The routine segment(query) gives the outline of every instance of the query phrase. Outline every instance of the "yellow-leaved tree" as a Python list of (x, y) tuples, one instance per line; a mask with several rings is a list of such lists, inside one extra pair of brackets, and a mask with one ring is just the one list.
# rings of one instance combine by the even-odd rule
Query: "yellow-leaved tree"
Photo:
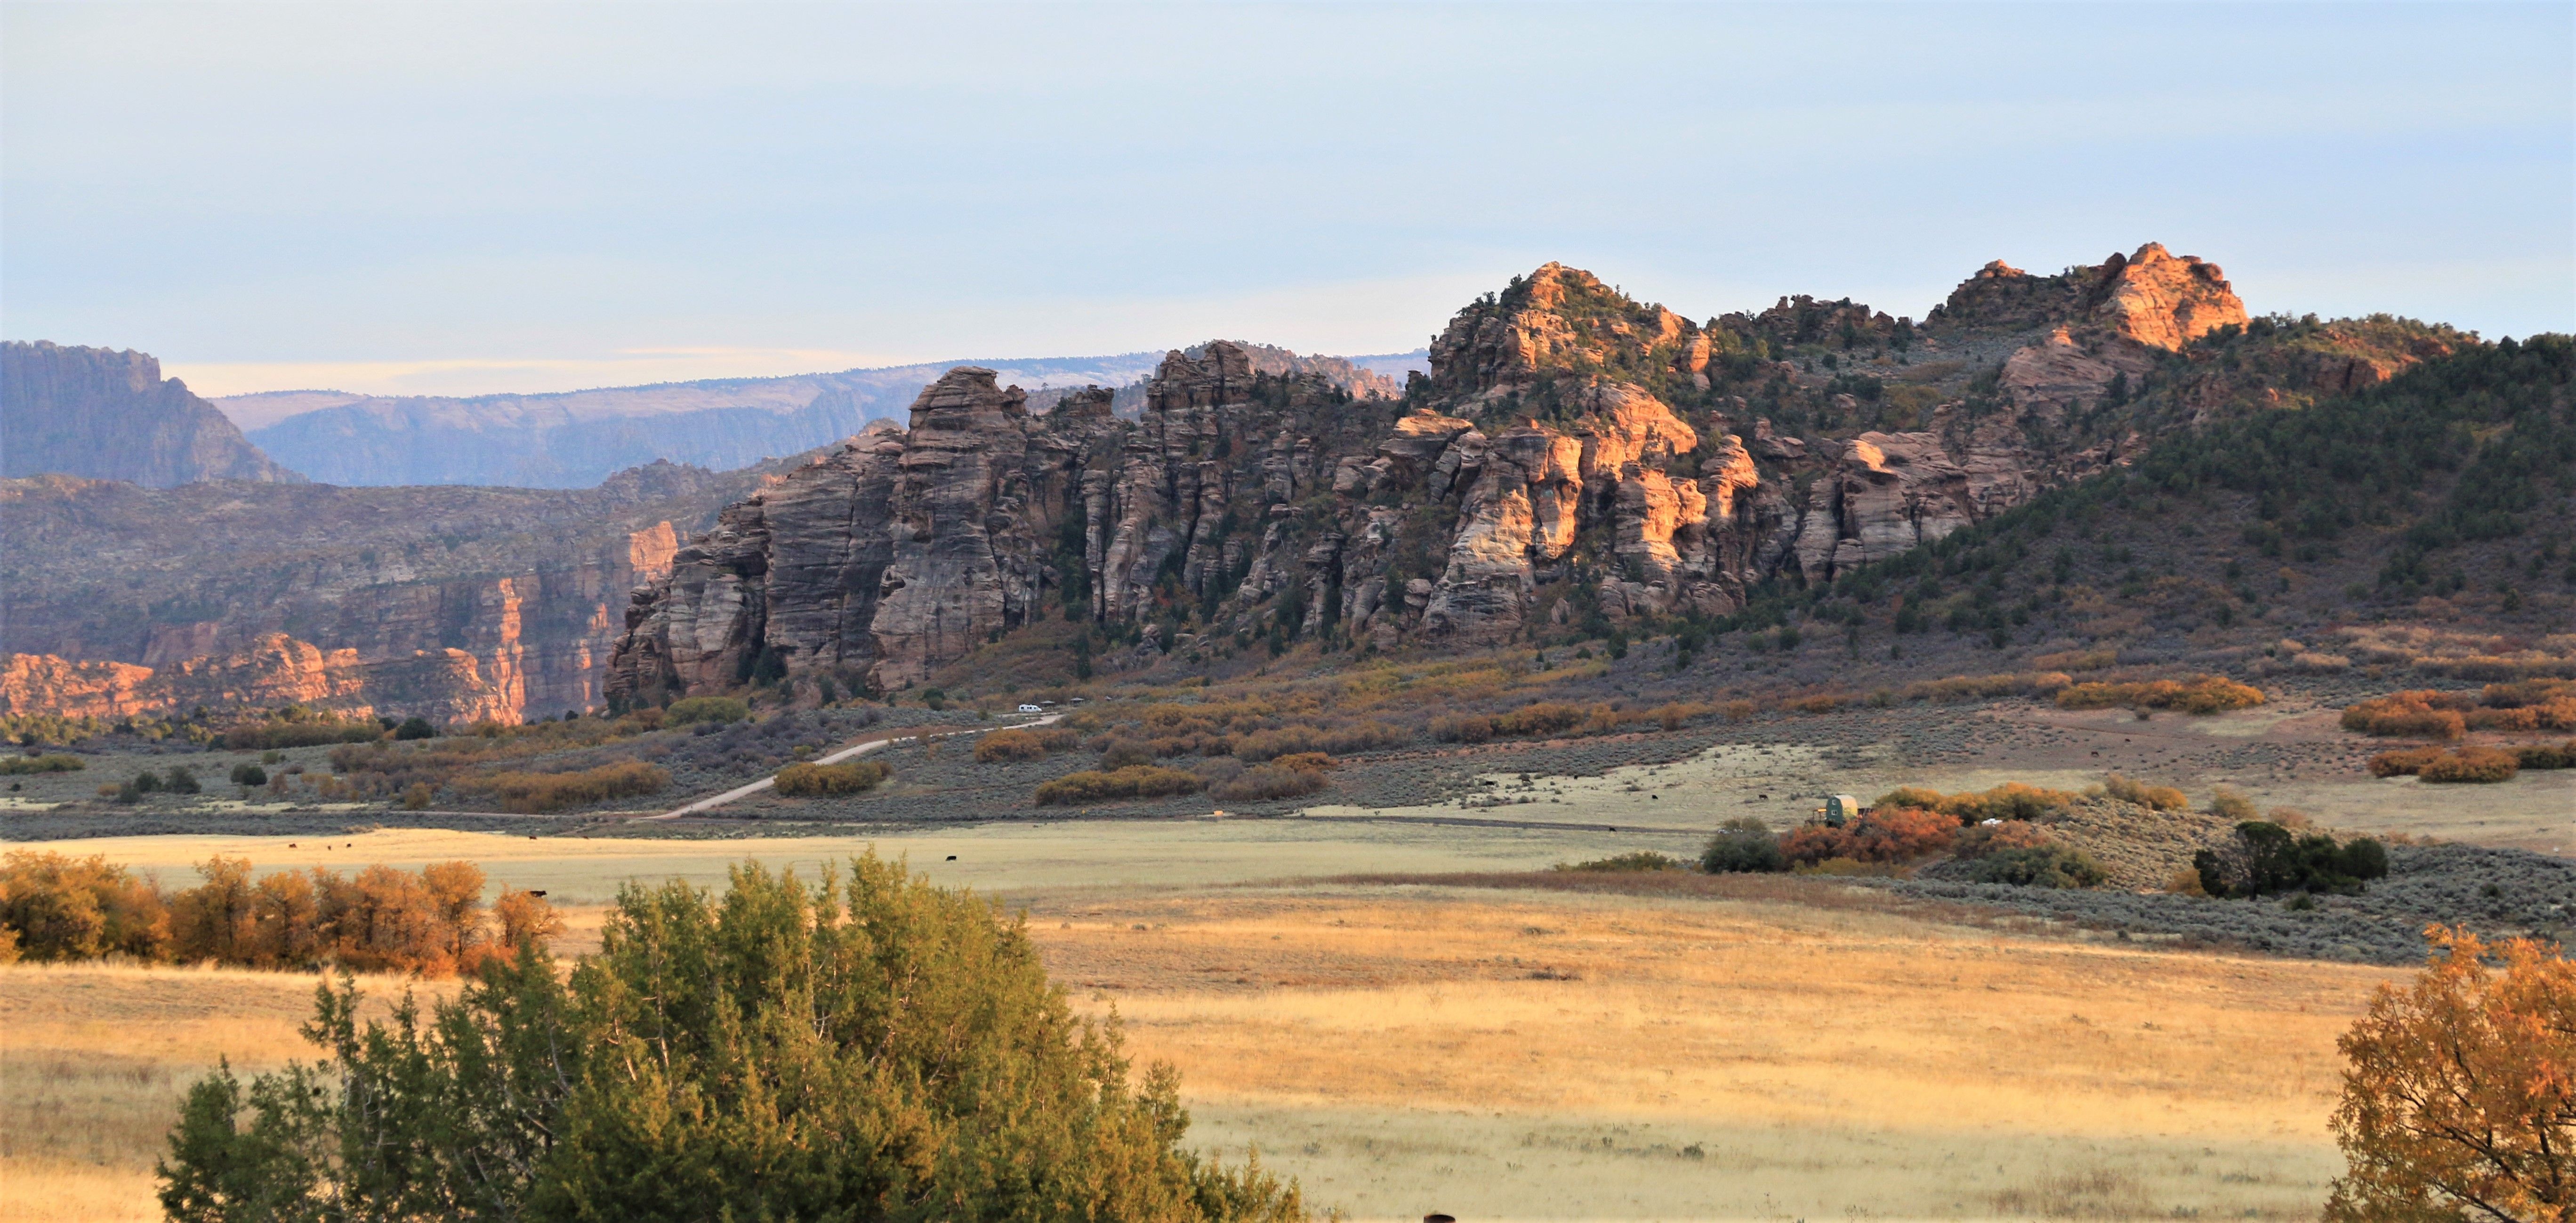
[(2427, 966), (2405, 990), (2382, 985), (2368, 1012), (2338, 1044), (2350, 1063), (2333, 1126), (2350, 1169), (2335, 1185), (2324, 1216), (2331, 1223), (2389, 1223), (2438, 1220), (2565, 1221), (2576, 1219), (2576, 966), (2556, 947), (2525, 938), (2486, 944), (2466, 930), (2428, 930), (2435, 949)]

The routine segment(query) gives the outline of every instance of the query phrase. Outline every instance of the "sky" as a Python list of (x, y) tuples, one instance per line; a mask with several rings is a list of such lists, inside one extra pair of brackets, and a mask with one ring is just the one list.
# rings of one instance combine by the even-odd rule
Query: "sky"
[(1418, 348), (1465, 301), (1553, 258), (1699, 318), (1807, 292), (1918, 317), (1988, 259), (2046, 272), (2154, 241), (2220, 263), (2254, 312), (2415, 315), (2498, 336), (2576, 330), (2576, 5), (2552, 4), (1458, 5), (253, 5), (0, 4), (0, 337), (144, 349), (205, 395), (322, 387), (381, 394), (527, 392), (961, 358), (1094, 354), (1175, 347), (1218, 335), (1346, 355)]

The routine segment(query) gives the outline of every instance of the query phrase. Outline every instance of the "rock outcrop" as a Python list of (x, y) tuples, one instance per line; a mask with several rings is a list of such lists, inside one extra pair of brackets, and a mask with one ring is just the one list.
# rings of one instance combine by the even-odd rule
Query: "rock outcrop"
[(2219, 267), (2193, 256), (2177, 257), (2152, 241), (2126, 257), (2115, 252), (2099, 265), (2075, 267), (2055, 276), (2034, 276), (1996, 260), (1975, 274), (1926, 317), (1925, 330), (1937, 334), (1977, 330), (2002, 333), (2059, 327), (2092, 328), (2148, 348), (2171, 352), (2225, 325), (2245, 326), (2249, 316)]
[(1097, 438), (1116, 435), (1102, 395), (1070, 397), (1054, 413), (1032, 419), (1017, 388), (1001, 389), (990, 369), (963, 367), (945, 373), (914, 400), (909, 430), (872, 430), (721, 512), (715, 529), (676, 551), (669, 576), (634, 590), (610, 665), (609, 692), (619, 702), (725, 686), (755, 678), (794, 677), (896, 689), (921, 679), (929, 669), (1028, 621), (1050, 577), (1044, 546), (1059, 542), (1058, 516), (1083, 503), (1081, 470)]
[(267, 459), (227, 417), (176, 379), (163, 379), (157, 359), (139, 352), (12, 341), (0, 344), (0, 473), (13, 478), (53, 473), (164, 488), (204, 481), (300, 482), (302, 477)]
[(1654, 372), (1698, 373), (1710, 358), (1710, 341), (1694, 323), (1664, 308), (1635, 303), (1586, 272), (1552, 262), (1515, 281), (1502, 294), (1477, 301), (1459, 312), (1430, 346), (1431, 388), (1437, 397), (1454, 401), (1484, 400), (1531, 389), (1554, 375), (1573, 370), (1597, 371), (1604, 377), (1633, 381)]
[(1336, 647), (1503, 640), (1580, 620), (1590, 632), (1623, 618), (1718, 614), (1744, 606), (1756, 586), (1828, 582), (1990, 518), (2052, 486), (2128, 461), (2142, 443), (2135, 400), (2174, 405), (2177, 371), (2210, 359), (2203, 340), (2246, 315), (2216, 267), (2150, 245), (2099, 266), (2038, 278), (1995, 264), (1968, 281), (1924, 327), (1850, 302), (1798, 298), (1705, 325), (1627, 298), (1587, 273), (1552, 263), (1459, 311), (1429, 346), (1431, 371), (1396, 400), (1355, 396), (1319, 371), (1263, 364), (1241, 345), (1216, 342), (1166, 356), (1129, 422), (1105, 391), (1061, 395), (1043, 416), (985, 369), (953, 369), (915, 403), (909, 429), (873, 434), (724, 512), (719, 529), (680, 548), (670, 578), (637, 589), (611, 669), (612, 696), (635, 701), (766, 678), (794, 685), (887, 689), (931, 680), (941, 669), (1041, 616), (1087, 622), (1118, 647), (1094, 662), (1116, 668), (1307, 636)]

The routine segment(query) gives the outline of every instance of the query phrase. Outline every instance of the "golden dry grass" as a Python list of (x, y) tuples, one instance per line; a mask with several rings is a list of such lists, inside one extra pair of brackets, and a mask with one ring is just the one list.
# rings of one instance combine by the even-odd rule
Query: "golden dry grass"
[(2306, 1215), (2337, 1166), (2323, 1123), (2339, 1081), (2334, 1042), (2386, 970), (2179, 954), (1943, 928), (1889, 913), (1553, 893), (1497, 900), (1489, 893), (1406, 888), (1189, 898), (1040, 912), (1031, 923), (1057, 976), (1086, 1008), (1122, 1015), (1134, 1055), (1177, 1065), (1207, 1142), (1259, 1142), (1271, 1160), (1363, 1217), (1576, 1218), (2055, 1215)]
[[(296, 1032), (312, 1011), (315, 976), (242, 970), (95, 965), (16, 965), (0, 970), (0, 1221), (157, 1219), (149, 1173), (187, 1085), (227, 1057), (238, 1071), (258, 1071), (314, 1054)], [(400, 980), (369, 977), (361, 986), (382, 1001), (400, 992)]]
[[(1056, 893), (1033, 906), (1029, 928), (1079, 1008), (1123, 1017), (1131, 1054), (1179, 1067), (1200, 1143), (1240, 1150), (1245, 1144), (1357, 1218), (1574, 1219), (2167, 1216), (2305, 1218), (2338, 1165), (2322, 1127), (2338, 1071), (2332, 1042), (2386, 970), (2179, 954), (1951, 927), (1911, 914), (1749, 896), (1724, 899), (1324, 883), (1291, 887)], [(294, 1034), (309, 1010), (313, 977), (200, 969), (24, 966), (1, 971), (0, 1219), (152, 1218), (150, 1169), (179, 1092), (221, 1054), (246, 1071), (312, 1054)], [(568, 952), (595, 946), (599, 910), (576, 911)], [(380, 1000), (401, 983), (370, 982)]]

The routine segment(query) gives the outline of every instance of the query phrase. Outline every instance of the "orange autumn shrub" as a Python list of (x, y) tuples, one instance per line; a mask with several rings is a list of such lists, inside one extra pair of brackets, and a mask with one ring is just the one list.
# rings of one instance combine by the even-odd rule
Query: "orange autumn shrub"
[(1888, 864), (1909, 862), (1951, 849), (1961, 829), (1957, 820), (1941, 813), (1917, 808), (1875, 808), (1839, 829), (1817, 824), (1799, 827), (1780, 840), (1783, 854), (1792, 863), (1806, 867), (1837, 858), (1858, 862)]
[(2136, 709), (2172, 709), (2194, 714), (2212, 714), (2261, 705), (2266, 698), (2260, 689), (2215, 675), (2201, 674), (2178, 680), (2167, 679), (2127, 682), (2091, 682), (2075, 684), (2058, 691), (2054, 702), (2065, 709), (2094, 709), (2124, 707)]
[(2420, 689), (2366, 700), (2342, 710), (2339, 724), (2347, 731), (2381, 737), (2422, 737), (2456, 741), (2467, 727), (2460, 709), (2473, 707), (2476, 698)]
[(2409, 749), (2380, 753), (2370, 760), (2367, 767), (2374, 776), (2387, 777), (2414, 775), (2429, 783), (2491, 783), (2509, 780), (2519, 771), (2518, 753), (2483, 747), (2469, 746), (2447, 751), (2436, 748)]
[(1942, 813), (1913, 808), (1873, 809), (1848, 825), (1852, 840), (1851, 857), (1864, 862), (1907, 862), (1952, 848), (1960, 828), (1958, 821)]
[(1831, 859), (1849, 857), (1850, 836), (1845, 829), (1810, 823), (1796, 828), (1780, 838), (1779, 844), (1784, 857), (1793, 865), (1808, 866)]
[(2515, 753), (2490, 748), (2470, 746), (2457, 749), (2421, 766), (2417, 774), (2422, 781), (2429, 783), (2465, 783), (2478, 784), (2502, 782), (2513, 778), (2518, 773), (2519, 763)]

